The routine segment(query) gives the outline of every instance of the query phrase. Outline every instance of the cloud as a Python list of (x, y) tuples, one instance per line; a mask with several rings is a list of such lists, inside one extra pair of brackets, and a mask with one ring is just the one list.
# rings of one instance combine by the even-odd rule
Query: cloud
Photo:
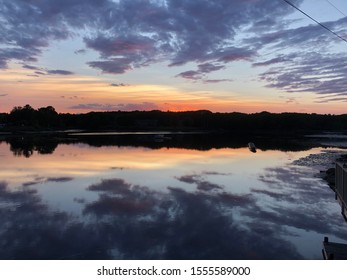
[(32, 70), (38, 70), (33, 72), (37, 75), (34, 76), (41, 75), (73, 75), (74, 73), (70, 71), (64, 70), (49, 70), (39, 67), (26, 64), (25, 63), (22, 67), (22, 68)]
[(323, 54), (316, 52), (310, 52), (308, 53), (301, 53), (297, 54), (296, 58), (276, 68), (273, 68), (260, 75), (260, 78), (266, 82), (268, 87), (281, 89), (290, 92), (312, 92), (323, 95), (347, 94), (347, 56), (339, 54)]
[(50, 182), (67, 182), (73, 180), (73, 178), (71, 177), (50, 177), (45, 181)]
[(323, 100), (316, 100), (315, 103), (321, 103), (336, 102), (347, 102), (347, 97), (340, 97), (338, 98), (327, 98)]
[(26, 69), (35, 70), (43, 70), (40, 68), (35, 66), (24, 64), (22, 67)]
[[(205, 64), (201, 64), (197, 65), (198, 69), (194, 71), (194, 70), (185, 71), (185, 72), (180, 73), (175, 77), (180, 77), (196, 81), (199, 80), (203, 80), (206, 76), (206, 74), (223, 69), (226, 67), (224, 65), (209, 63), (203, 63)], [(229, 80), (225, 79), (220, 79), (218, 80), (204, 80), (205, 83), (215, 83), (227, 81)]]
[(132, 35), (124, 36), (120, 37), (110, 38), (102, 36), (99, 36), (93, 39), (85, 38), (85, 42), (87, 47), (92, 49), (101, 53), (102, 57), (123, 56), (138, 54), (151, 54), (154, 48), (155, 41), (147, 37), (139, 35), (136, 36)]
[(79, 49), (74, 52), (76, 54), (84, 54), (88, 51), (85, 49)]
[[(128, 0), (110, 1), (81, 0), (65, 1), (59, 4), (53, 0), (42, 1), (0, 0), (0, 16), (2, 20), (2, 27), (0, 31), (0, 69), (6, 69), (12, 60), (21, 61), (26, 69), (37, 70), (35, 74), (42, 75), (42, 69), (36, 69), (28, 63), (36, 62), (43, 52), (57, 41), (82, 37), (85, 47), (74, 52), (78, 54), (91, 50), (100, 54), (98, 58), (87, 62), (87, 65), (104, 73), (121, 74), (159, 62), (172, 66), (187, 65), (191, 68), (177, 74), (176, 77), (207, 83), (227, 82), (233, 79), (221, 79), (210, 77), (211, 73), (224, 70), (229, 64), (242, 61), (260, 69), (264, 69), (259, 78), (266, 86), (289, 92), (311, 92), (328, 95), (336, 93), (347, 94), (346, 75), (346, 56), (338, 49), (340, 40), (316, 24), (307, 24), (287, 18), (296, 10), (282, 1), (250, 0), (234, 0), (232, 6), (228, 0), (211, 1), (207, 0), (196, 1), (176, 0), (158, 1)], [(342, 36), (347, 32), (347, 17), (323, 23)], [(47, 70), (47, 74), (72, 75), (72, 72), (65, 70)], [(300, 6), (304, 0), (292, 0), (293, 4)]]
[(293, 98), (289, 98), (284, 102), (287, 104), (298, 104), (296, 105), (300, 104), (296, 99), (292, 97)]
[(231, 79), (206, 79), (208, 80), (203, 80), (203, 82), (208, 84), (209, 83), (213, 83), (211, 84), (215, 83), (228, 82), (234, 81)]
[(201, 180), (199, 175), (194, 174), (192, 175), (185, 175), (178, 177), (176, 177), (176, 179), (182, 182), (184, 182), (190, 184), (198, 183)]
[(5, 182), (0, 182), (0, 220), (2, 227), (0, 234), (2, 242), (0, 245), (0, 260), (11, 259), (81, 259), (101, 259), (110, 258), (104, 243), (100, 241), (100, 237), (95, 230), (71, 216), (71, 214), (50, 209), (43, 202), (41, 198), (36, 191), (28, 188), (16, 191), (10, 190)]
[(187, 79), (194, 80), (198, 80), (202, 79), (201, 73), (198, 71), (189, 70), (189, 71), (182, 72), (175, 76), (177, 77), (181, 77)]
[(295, 56), (278, 56), (280, 57), (273, 58), (266, 61), (259, 62), (253, 63), (253, 66), (257, 67), (258, 66), (269, 66), (275, 64), (291, 61), (294, 57)]
[[(2, 47), (4, 48), (0, 48), (0, 69), (6, 69), (8, 66), (8, 61), (10, 61), (14, 59), (23, 61), (28, 62), (34, 62), (37, 60), (36, 56), (41, 53), (41, 52), (35, 49), (24, 49), (17, 47)], [(1, 44), (1, 39), (0, 42)]]
[(75, 105), (68, 107), (71, 109), (91, 110), (104, 111), (119, 111), (117, 110), (126, 111), (137, 111), (135, 110), (142, 111), (154, 110), (158, 109), (158, 105), (150, 102), (143, 102), (141, 103), (131, 103), (109, 104), (91, 103), (85, 104), (81, 104)]
[(146, 36), (130, 34), (126, 36), (112, 37), (99, 36), (95, 38), (85, 38), (85, 42), (87, 47), (99, 52), (102, 59), (108, 59), (105, 61), (98, 61), (88, 62), (89, 66), (96, 68), (100, 68), (103, 72), (110, 73), (120, 74), (132, 69), (148, 65), (154, 59), (156, 50), (155, 47), (156, 41)]
[(34, 181), (31, 181), (23, 183), (23, 184), (21, 185), (26, 187), (49, 182), (65, 183), (66, 182), (72, 181), (75, 178), (69, 177), (47, 177), (49, 178), (41, 177), (36, 177)]
[(102, 180), (101, 183), (95, 184), (92, 185), (88, 187), (88, 190), (95, 191), (101, 191), (115, 193), (128, 193), (129, 189), (130, 189), (131, 185), (127, 183), (122, 179), (121, 179), (115, 178), (117, 179), (112, 179)]
[(0, 97), (4, 97), (9, 95), (8, 94), (0, 94)]
[(131, 62), (130, 60), (126, 59), (111, 59), (113, 60), (96, 61), (92, 61), (87, 63), (90, 67), (95, 68), (101, 69), (103, 73), (119, 74), (123, 74), (127, 71), (132, 69)]
[[(96, 199), (92, 201), (82, 198), (72, 200), (83, 208), (83, 216), (78, 218), (69, 213), (51, 208), (44, 203), (38, 192), (29, 188), (11, 190), (6, 182), (0, 180), (0, 220), (2, 227), (0, 234), (0, 259), (123, 259), (127, 260), (180, 259), (270, 259), (300, 259), (311, 256), (301, 254), (292, 240), (296, 237), (291, 229), (303, 229), (319, 236), (330, 234), (343, 239), (347, 238), (342, 220), (336, 219), (336, 207), (328, 207), (334, 195), (330, 189), (316, 179), (307, 179), (307, 169), (301, 169), (294, 166), (266, 169), (261, 179), (269, 179), (263, 183), (267, 187), (259, 189), (253, 188), (250, 193), (242, 194), (221, 190), (217, 192), (187, 191), (179, 188), (169, 187), (164, 191), (157, 191), (145, 186), (134, 185), (120, 178), (105, 179), (85, 187)], [(210, 175), (224, 176), (230, 173), (210, 172), (180, 176), (183, 181), (195, 183), (205, 176)], [(317, 254), (312, 257), (321, 258), (320, 249), (316, 248)]]
[(36, 73), (38, 75), (45, 75), (47, 74), (41, 71), (36, 71), (33, 73)]
[(280, 223), (289, 227), (294, 227), (326, 234), (328, 233), (345, 238), (343, 233), (340, 231), (336, 216), (337, 213), (333, 211), (326, 211), (322, 214), (321, 205), (326, 205), (332, 201), (333, 193), (325, 183), (314, 178), (307, 180), (307, 170), (296, 166), (289, 166), (281, 168), (270, 168), (266, 169), (265, 173), (258, 178), (270, 187), (268, 190), (264, 189), (252, 189), (253, 193), (261, 194), (271, 200), (269, 207), (251, 209), (248, 214), (255, 218), (265, 219), (272, 223), (276, 224)]
[(129, 86), (129, 85), (122, 83), (111, 83), (110, 86), (115, 87), (120, 87)]
[[(272, 30), (284, 16), (293, 12), (291, 8), (279, 2), (261, 0), (255, 1), (246, 1), (240, 0), (234, 1), (232, 6), (227, 0), (221, 0), (216, 3), (205, 0), (194, 2), (181, 0), (153, 1), (134, 0), (130, 1), (92, 0), (84, 1), (80, 0), (68, 1), (58, 4), (54, 1), (28, 1), (14, 0), (10, 2), (0, 1), (3, 21), (0, 43), (15, 45), (18, 49), (18, 53), (10, 55), (0, 55), (1, 66), (5, 67), (10, 59), (25, 60), (36, 60), (41, 55), (42, 51), (55, 41), (73, 38), (78, 34), (83, 35), (86, 48), (78, 50), (74, 53), (82, 53), (89, 48), (100, 53), (100, 60), (88, 62), (89, 67), (97, 68), (106, 73), (122, 74), (132, 69), (145, 66), (160, 61), (168, 61), (169, 66), (181, 65), (191, 62), (202, 64), (219, 62), (223, 64), (241, 60), (250, 60), (256, 53), (255, 48), (250, 44), (242, 44), (237, 40), (237, 36), (240, 32), (249, 31), (254, 32), (255, 28), (261, 26), (265, 29)], [(82, 34), (83, 30), (88, 30), (88, 36)], [(302, 0), (293, 2), (299, 4)]]
[(214, 175), (225, 176), (232, 175), (232, 173), (227, 173), (215, 171), (205, 171), (201, 173), (204, 175)]
[[(258, 230), (252, 231), (245, 230), (235, 222), (230, 212), (234, 208), (247, 207), (254, 205), (254, 201), (250, 196), (225, 193), (218, 195), (207, 195), (201, 192), (190, 193), (181, 189), (168, 187), (168, 192), (153, 191), (146, 187), (130, 185), (121, 179), (109, 179), (93, 185), (93, 191), (101, 192), (99, 199), (94, 202), (85, 204), (84, 214), (88, 217), (96, 216), (99, 225), (108, 225), (102, 231), (100, 227), (98, 231), (108, 233), (109, 238), (102, 238), (101, 240), (110, 242), (109, 247), (115, 249), (114, 259), (217, 259), (292, 259), (302, 258), (291, 244), (277, 236), (277, 232), (264, 226), (262, 233)], [(257, 246), (250, 240), (257, 240)], [(238, 240), (238, 242), (230, 242), (230, 240)]]
[(73, 75), (74, 73), (70, 71), (64, 70), (48, 70), (47, 73), (51, 75)]
[(201, 73), (209, 73), (211, 72), (220, 70), (225, 68), (225, 66), (223, 65), (218, 65), (210, 63), (203, 63), (205, 64), (200, 64), (199, 63), (198, 68)]
[[(194, 174), (190, 175), (184, 175), (180, 177), (174, 177), (178, 180), (189, 184), (196, 184), (198, 190), (203, 191), (210, 191), (214, 190), (223, 189), (223, 186), (213, 183), (203, 179), (204, 178), (200, 175)], [(207, 175), (207, 173), (203, 173), (203, 174)]]

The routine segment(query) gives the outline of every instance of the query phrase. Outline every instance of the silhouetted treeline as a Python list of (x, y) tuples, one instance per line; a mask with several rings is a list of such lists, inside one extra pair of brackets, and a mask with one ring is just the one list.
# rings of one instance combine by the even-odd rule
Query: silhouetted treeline
[(75, 114), (57, 113), (55, 109), (51, 106), (35, 109), (28, 105), (22, 107), (15, 107), (9, 114), (5, 113), (0, 114), (0, 128), (13, 131), (18, 130), (61, 129), (116, 130), (137, 130), (141, 131), (152, 130), (182, 130), (227, 131), (231, 132), (240, 131), (262, 131), (267, 130), (284, 132), (289, 131), (318, 130), (347, 130), (347, 114), (339, 115), (330, 115), (295, 113), (277, 113), (279, 114), (264, 112), (251, 114), (239, 113), (213, 113), (207, 110), (180, 112), (164, 112), (156, 110), (152, 111), (139, 111), (125, 112), (121, 111), (111, 112), (93, 112), (82, 114)]

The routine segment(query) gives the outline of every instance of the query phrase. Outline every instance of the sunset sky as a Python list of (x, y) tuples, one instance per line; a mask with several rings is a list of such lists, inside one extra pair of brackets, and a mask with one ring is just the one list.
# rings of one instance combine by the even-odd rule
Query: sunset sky
[(0, 112), (9, 112), (13, 107), (29, 104), (35, 108), (52, 105), (59, 112), (76, 113), (94, 111), (170, 110), (174, 111), (206, 109), (215, 112), (307, 112), (339, 114), (346, 113), (347, 91), (347, 42), (341, 38), (347, 38), (347, 0), (290, 0), (290, 2), (335, 33), (333, 34), (300, 12), (283, 0), (0, 0)]

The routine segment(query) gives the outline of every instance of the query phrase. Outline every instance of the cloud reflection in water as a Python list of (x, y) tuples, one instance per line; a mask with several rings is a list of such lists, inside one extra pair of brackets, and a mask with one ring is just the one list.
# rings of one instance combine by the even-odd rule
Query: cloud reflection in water
[(11, 197), (11, 206), (1, 207), (1, 221), (3, 226), (1, 233), (1, 249), (0, 258), (5, 259), (106, 259), (110, 258), (123, 259), (281, 259), (302, 258), (290, 243), (277, 237), (275, 232), (264, 232), (257, 230), (245, 230), (234, 220), (230, 210), (234, 208), (252, 209), (256, 203), (250, 195), (235, 195), (224, 192), (212, 195), (199, 191), (190, 193), (178, 188), (169, 188), (169, 192), (163, 193), (153, 191), (146, 187), (131, 185), (120, 179), (109, 179), (90, 186), (88, 190), (100, 192), (99, 200), (85, 204), (84, 214), (86, 218), (95, 215), (96, 219), (89, 219), (89, 222), (82, 222), (65, 213), (52, 212), (45, 206), (35, 192), (26, 189), (11, 193), (6, 187), (6, 183), (1, 183), (0, 202)]
[(295, 166), (288, 166), (284, 167), (267, 168), (265, 173), (259, 178), (270, 187), (266, 190), (253, 188), (252, 192), (259, 195), (264, 195), (270, 202), (265, 206), (254, 205), (255, 208), (247, 210), (244, 214), (250, 217), (255, 221), (260, 220), (269, 225), (280, 225), (282, 231), (284, 226), (307, 231), (311, 231), (321, 235), (323, 240), (324, 235), (334, 235), (342, 239), (347, 240), (346, 224), (336, 212), (335, 209), (331, 209), (331, 205), (333, 193), (327, 185), (319, 179), (312, 177), (307, 169)]
[(105, 180), (99, 184), (92, 186), (88, 189), (101, 192), (99, 200), (86, 205), (85, 214), (95, 214), (102, 226), (108, 225), (109, 231), (109, 240), (113, 241), (113, 252), (117, 252), (114, 258), (138, 259), (263, 259), (300, 258), (300, 256), (288, 242), (278, 239), (273, 232), (271, 238), (260, 232), (246, 231), (234, 221), (230, 210), (235, 207), (249, 208), (256, 202), (250, 195), (235, 195), (223, 192), (212, 195), (199, 191), (191, 193), (178, 188), (169, 188), (169, 193), (161, 193), (153, 191), (146, 187), (132, 186), (119, 179)]
[[(303, 167), (283, 165), (282, 152), (257, 153), (257, 159), (245, 149), (217, 149), (205, 153), (189, 150), (158, 150), (127, 148), (93, 148), (89, 146), (67, 145), (57, 147), (55, 154), (43, 156), (39, 154), (23, 161), (17, 157), (8, 157), (1, 176), (8, 181), (0, 183), (0, 259), (298, 259), (311, 257), (298, 249), (298, 243), (292, 242), (295, 237), (301, 238), (303, 232), (308, 232), (307, 236), (319, 237), (320, 243), (316, 245), (310, 243), (309, 247), (317, 250), (320, 257), (321, 241), (326, 234), (346, 240), (346, 225), (337, 217), (333, 195), (328, 187), (317, 179), (310, 179), (313, 175)], [(72, 206), (78, 206), (79, 212), (73, 215), (68, 213)], [(149, 165), (164, 156), (164, 165)], [(52, 209), (57, 203), (62, 203), (59, 212)], [(142, 156), (139, 164), (139, 152)]]

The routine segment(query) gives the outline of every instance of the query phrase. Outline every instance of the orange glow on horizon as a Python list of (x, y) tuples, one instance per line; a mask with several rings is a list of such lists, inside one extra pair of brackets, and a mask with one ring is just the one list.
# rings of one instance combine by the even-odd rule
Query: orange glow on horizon
[(341, 114), (346, 113), (343, 102), (327, 103), (315, 103), (316, 94), (305, 94), (305, 97), (299, 97), (301, 102), (289, 102), (270, 95), (266, 98), (242, 95), (235, 92), (218, 90), (214, 92), (197, 91), (191, 91), (187, 89), (181, 89), (179, 85), (175, 86), (148, 84), (123, 84), (119, 86), (112, 86), (109, 80), (101, 77), (72, 75), (67, 76), (47, 75), (36, 77), (30, 75), (30, 70), (18, 68), (10, 71), (4, 71), (0, 77), (1, 92), (0, 101), (0, 112), (10, 112), (13, 107), (28, 104), (35, 108), (53, 106), (59, 113), (86, 113), (92, 111), (131, 111), (136, 110), (145, 111), (156, 110), (176, 112), (186, 111), (207, 110), (214, 112), (231, 112), (254, 113), (264, 111), (275, 113), (288, 112), (331, 114)]

